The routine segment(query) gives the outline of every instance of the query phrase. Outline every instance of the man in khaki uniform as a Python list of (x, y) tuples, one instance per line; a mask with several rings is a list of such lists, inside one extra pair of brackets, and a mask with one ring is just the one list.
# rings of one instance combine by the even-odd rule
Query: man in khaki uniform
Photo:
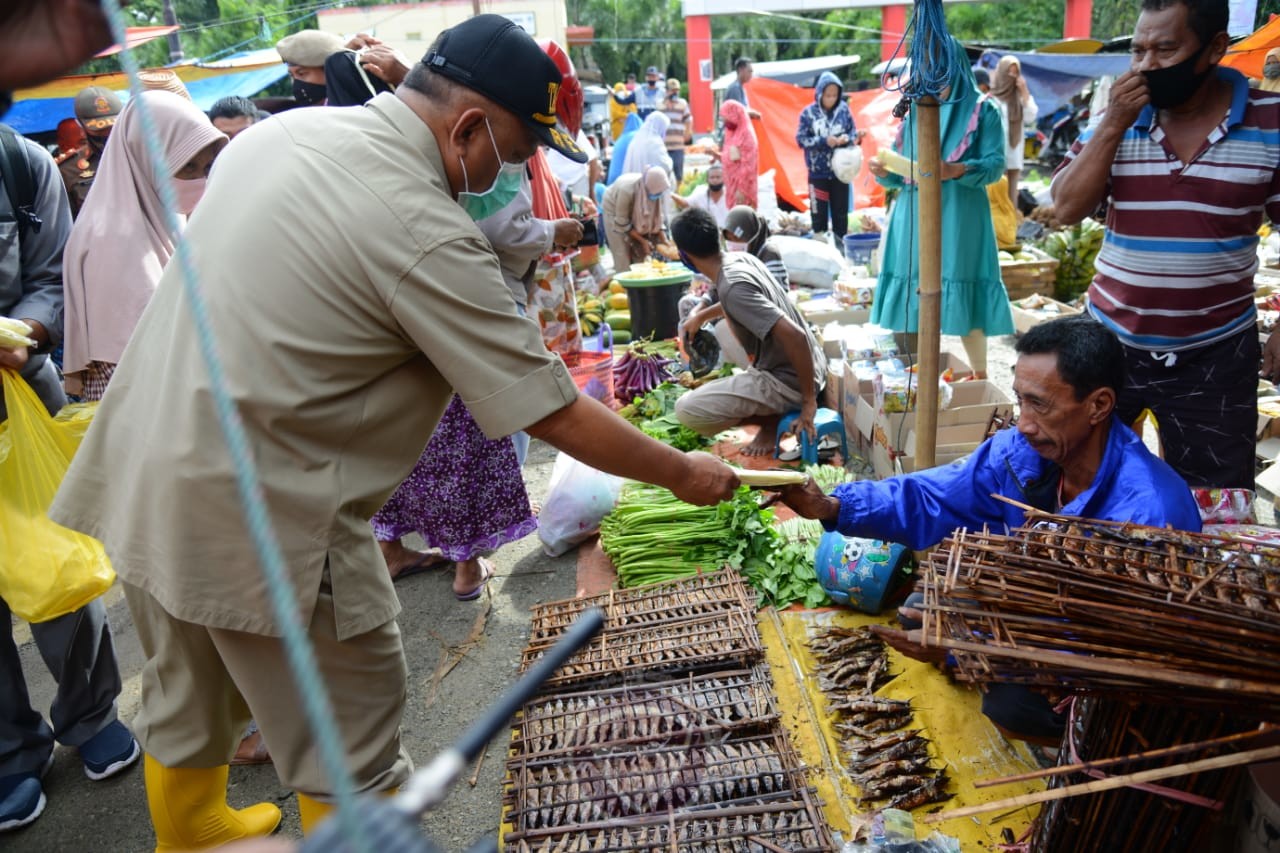
[[(363, 107), (298, 109), (277, 117), (226, 150), (184, 235), (192, 251), (233, 399), (247, 431), (265, 495), (336, 715), (358, 791), (395, 789), (412, 770), (399, 742), (407, 673), (397, 624), (398, 602), (368, 520), (410, 471), (455, 390), (488, 436), (524, 430), (600, 469), (670, 487), (688, 502), (710, 504), (727, 497), (738, 484), (732, 469), (707, 454), (684, 454), (649, 439), (575, 387), (561, 359), (545, 350), (537, 324), (519, 317), (488, 242), (457, 204), (492, 187), (503, 163), (522, 163), (543, 143), (575, 158), (583, 155), (558, 125), (553, 105), (561, 74), (530, 37), (504, 17), (481, 14), (443, 33), (395, 94), (383, 93)], [(132, 339), (51, 512), (59, 522), (102, 539), (121, 578), (147, 659), (136, 731), (145, 751), (148, 800), (162, 849), (197, 848), (270, 831), (280, 813), (269, 803), (234, 812), (225, 803), (226, 765), (251, 714), (257, 720), (283, 783), (297, 792), (305, 831), (324, 813), (331, 789), (306, 726), (235, 487), (232, 462), (218, 426), (178, 265), (170, 265)]]
[(85, 131), (85, 142), (76, 150), (59, 162), (59, 167), (71, 207), (72, 217), (77, 216), (96, 175), (100, 160), (111, 131), (123, 105), (118, 96), (110, 90), (99, 86), (91, 86), (80, 91), (74, 101), (76, 119)]

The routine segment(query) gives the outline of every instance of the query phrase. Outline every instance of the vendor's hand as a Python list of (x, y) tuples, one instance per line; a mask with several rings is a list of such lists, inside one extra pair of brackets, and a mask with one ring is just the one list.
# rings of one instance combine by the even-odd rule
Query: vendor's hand
[(872, 175), (879, 178), (884, 178), (890, 173), (877, 157), (872, 156), (866, 159), (867, 166)]
[(763, 504), (767, 507), (779, 502), (789, 507), (802, 517), (834, 523), (839, 518), (840, 500), (824, 493), (813, 478), (809, 477), (803, 484), (779, 487)]
[(8, 368), (19, 372), (25, 368), (29, 360), (29, 349), (25, 347), (20, 347), (16, 349), (10, 349), (0, 348), (0, 368)]
[(940, 178), (942, 181), (953, 180), (961, 177), (966, 174), (966, 168), (963, 163), (943, 162), (940, 166)]
[(701, 312), (700, 308), (694, 310), (681, 326), (681, 339), (687, 343), (691, 341), (696, 334), (704, 325), (699, 316)]
[(583, 226), (579, 220), (571, 218), (555, 220), (553, 241), (555, 246), (569, 248), (576, 247), (583, 237)]
[(1261, 377), (1275, 383), (1280, 384), (1280, 334), (1273, 333), (1268, 338), (1262, 352), (1262, 362)]
[(712, 454), (698, 451), (685, 453), (686, 473), (680, 479), (679, 484), (671, 489), (674, 495), (681, 500), (694, 505), (713, 505), (732, 498), (740, 483), (734, 469)]
[(643, 258), (647, 259), (653, 254), (654, 250), (653, 244), (646, 237), (638, 237), (637, 241), (643, 253)]
[(580, 206), (581, 216), (588, 218), (594, 218), (598, 213), (598, 208), (594, 200), (588, 197), (582, 197)]
[(1127, 129), (1135, 122), (1139, 114), (1150, 102), (1149, 90), (1145, 76), (1140, 72), (1130, 70), (1119, 76), (1112, 85), (1108, 107), (1100, 120), (1117, 129)]
[(757, 110), (753, 108), (747, 108), (746, 112), (749, 118), (755, 120), (762, 120), (762, 114)]
[(946, 649), (923, 645), (921, 630), (906, 631), (895, 629), (882, 625), (871, 625), (869, 630), (887, 644), (902, 654), (913, 659), (941, 665), (945, 663), (947, 654)]
[(792, 429), (794, 435), (799, 438), (803, 435), (808, 437), (810, 441), (817, 442), (817, 433), (815, 422), (817, 407), (816, 400), (803, 401), (799, 414), (793, 424)]
[(378, 44), (364, 50), (359, 57), (360, 64), (367, 72), (383, 80), (393, 87), (400, 85), (408, 74), (410, 67), (403, 55), (389, 45)]
[(828, 146), (832, 148), (838, 147), (843, 144), (842, 141), (842, 137), (834, 135), (830, 135), (825, 139)]

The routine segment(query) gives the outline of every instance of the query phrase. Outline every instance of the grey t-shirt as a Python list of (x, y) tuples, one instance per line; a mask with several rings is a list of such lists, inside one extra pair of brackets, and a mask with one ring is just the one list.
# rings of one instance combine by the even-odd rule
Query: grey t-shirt
[(720, 275), (716, 283), (716, 295), (737, 338), (753, 361), (753, 367), (772, 374), (798, 389), (798, 378), (784, 350), (770, 334), (776, 323), (783, 317), (788, 318), (805, 333), (813, 359), (815, 390), (822, 390), (826, 375), (826, 358), (814, 335), (798, 310), (787, 298), (786, 292), (759, 259), (746, 253), (730, 252), (724, 254)]
[(749, 103), (745, 88), (739, 80), (736, 79), (729, 84), (725, 91), (724, 100), (729, 100), (736, 101), (744, 105), (749, 107)]

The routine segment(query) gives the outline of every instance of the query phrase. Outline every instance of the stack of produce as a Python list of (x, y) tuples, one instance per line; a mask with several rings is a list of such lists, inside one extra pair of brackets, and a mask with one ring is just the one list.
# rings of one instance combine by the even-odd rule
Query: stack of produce
[(625, 403), (629, 403), (653, 390), (671, 379), (673, 369), (679, 368), (677, 362), (666, 354), (672, 351), (667, 346), (647, 340), (632, 342), (614, 365), (614, 386), (617, 399)]
[(606, 323), (610, 326), (615, 344), (626, 344), (630, 342), (630, 323), (629, 302), (622, 285), (616, 281), (611, 282), (607, 291), (597, 295), (582, 291), (577, 292), (577, 304), (581, 334), (585, 339), (597, 334), (602, 324)]
[(1105, 229), (1097, 220), (1087, 218), (1077, 224), (1062, 230), (1052, 232), (1042, 241), (1040, 248), (1047, 254), (1060, 262), (1056, 272), (1054, 297), (1063, 302), (1070, 302), (1086, 291), (1095, 276), (1095, 260), (1101, 246)]

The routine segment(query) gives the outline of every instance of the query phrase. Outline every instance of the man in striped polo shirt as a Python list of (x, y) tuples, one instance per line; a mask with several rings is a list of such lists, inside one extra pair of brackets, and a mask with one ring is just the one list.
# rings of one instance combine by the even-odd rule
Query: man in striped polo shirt
[[(1117, 334), (1125, 346), (1127, 381), (1116, 410), (1129, 423), (1147, 408), (1156, 416), (1166, 461), (1193, 486), (1254, 487), (1257, 378), (1260, 354), (1254, 303), (1257, 233), (1263, 213), (1280, 221), (1280, 96), (1249, 89), (1245, 76), (1218, 65), (1227, 48), (1228, 0), (1143, 0), (1132, 43), (1132, 66), (1113, 84), (1110, 105), (1096, 128), (1082, 136), (1054, 177), (1051, 189), (1058, 218), (1074, 224), (1109, 199), (1104, 242), (1096, 262), (1097, 274), (1088, 292), (1089, 312)], [(1280, 378), (1280, 335), (1267, 346), (1264, 374)]]

